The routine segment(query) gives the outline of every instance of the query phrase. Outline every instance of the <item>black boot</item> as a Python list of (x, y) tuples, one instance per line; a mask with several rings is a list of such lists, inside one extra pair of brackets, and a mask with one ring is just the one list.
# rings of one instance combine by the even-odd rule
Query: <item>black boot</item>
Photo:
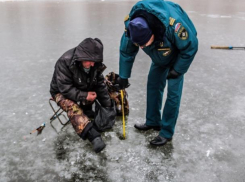
[(158, 146), (162, 146), (166, 144), (168, 142), (172, 140), (172, 138), (170, 138), (168, 139), (163, 137), (159, 135), (156, 137), (151, 141), (150, 142), (151, 145)]
[(146, 131), (152, 129), (159, 131), (161, 130), (161, 127), (159, 126), (150, 126), (146, 125), (146, 123), (142, 124), (135, 124), (134, 127), (139, 130)]
[(101, 152), (106, 146), (106, 145), (102, 139), (100, 133), (98, 132), (92, 127), (87, 133), (87, 135), (86, 135), (88, 139), (92, 144), (93, 146), (93, 150), (97, 153)]

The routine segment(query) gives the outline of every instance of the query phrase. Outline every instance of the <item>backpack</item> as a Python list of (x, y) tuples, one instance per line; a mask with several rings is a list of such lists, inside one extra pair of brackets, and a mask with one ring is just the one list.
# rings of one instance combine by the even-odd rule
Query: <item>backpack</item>
[(93, 122), (93, 126), (94, 126), (96, 130), (102, 132), (112, 128), (115, 122), (116, 114), (116, 109), (114, 101), (112, 101), (112, 106), (110, 107), (105, 107), (101, 106), (101, 105), (96, 99), (95, 104), (95, 117)]
[[(105, 76), (107, 88), (108, 88), (109, 95), (111, 99), (115, 101), (116, 105), (116, 110), (117, 116), (122, 116), (122, 102), (120, 89), (118, 81), (119, 75), (113, 72), (110, 72), (109, 74)], [(125, 89), (123, 89), (124, 101), (123, 100), (124, 108), (124, 113), (125, 115), (129, 115), (129, 110), (128, 95)]]

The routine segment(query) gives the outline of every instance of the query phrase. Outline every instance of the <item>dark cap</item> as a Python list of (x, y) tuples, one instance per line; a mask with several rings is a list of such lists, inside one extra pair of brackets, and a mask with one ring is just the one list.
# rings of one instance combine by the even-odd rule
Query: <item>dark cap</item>
[(149, 27), (147, 22), (144, 18), (140, 17), (137, 17), (129, 22), (128, 28), (130, 35), (130, 39), (135, 43), (136, 43), (141, 46), (147, 43), (150, 39), (152, 35), (152, 31)]

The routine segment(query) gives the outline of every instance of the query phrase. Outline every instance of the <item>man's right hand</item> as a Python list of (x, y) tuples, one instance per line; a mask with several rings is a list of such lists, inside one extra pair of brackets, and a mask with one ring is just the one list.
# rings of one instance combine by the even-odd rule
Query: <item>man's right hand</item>
[(128, 79), (124, 79), (120, 77), (118, 77), (118, 81), (120, 88), (120, 89), (124, 89), (128, 87), (129, 87), (130, 84), (128, 83)]
[(97, 96), (96, 92), (88, 92), (88, 94), (86, 100), (93, 102), (96, 98)]

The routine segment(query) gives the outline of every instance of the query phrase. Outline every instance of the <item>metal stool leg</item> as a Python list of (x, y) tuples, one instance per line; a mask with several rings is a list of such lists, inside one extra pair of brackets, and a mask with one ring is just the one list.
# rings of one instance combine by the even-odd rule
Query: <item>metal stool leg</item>
[[(53, 99), (54, 98), (50, 98), (49, 101), (50, 106), (52, 109), (54, 113), (50, 118), (50, 123), (51, 123), (56, 119), (58, 119), (61, 125), (62, 124), (64, 126), (69, 123), (70, 120), (68, 119), (67, 118), (64, 114), (61, 114), (65, 111), (61, 110), (63, 111), (59, 111), (62, 109), (60, 107), (56, 112), (53, 106), (52, 105), (51, 101), (55, 102), (56, 103)], [(61, 115), (65, 118), (66, 122), (64, 124), (61, 120), (60, 117)]]

